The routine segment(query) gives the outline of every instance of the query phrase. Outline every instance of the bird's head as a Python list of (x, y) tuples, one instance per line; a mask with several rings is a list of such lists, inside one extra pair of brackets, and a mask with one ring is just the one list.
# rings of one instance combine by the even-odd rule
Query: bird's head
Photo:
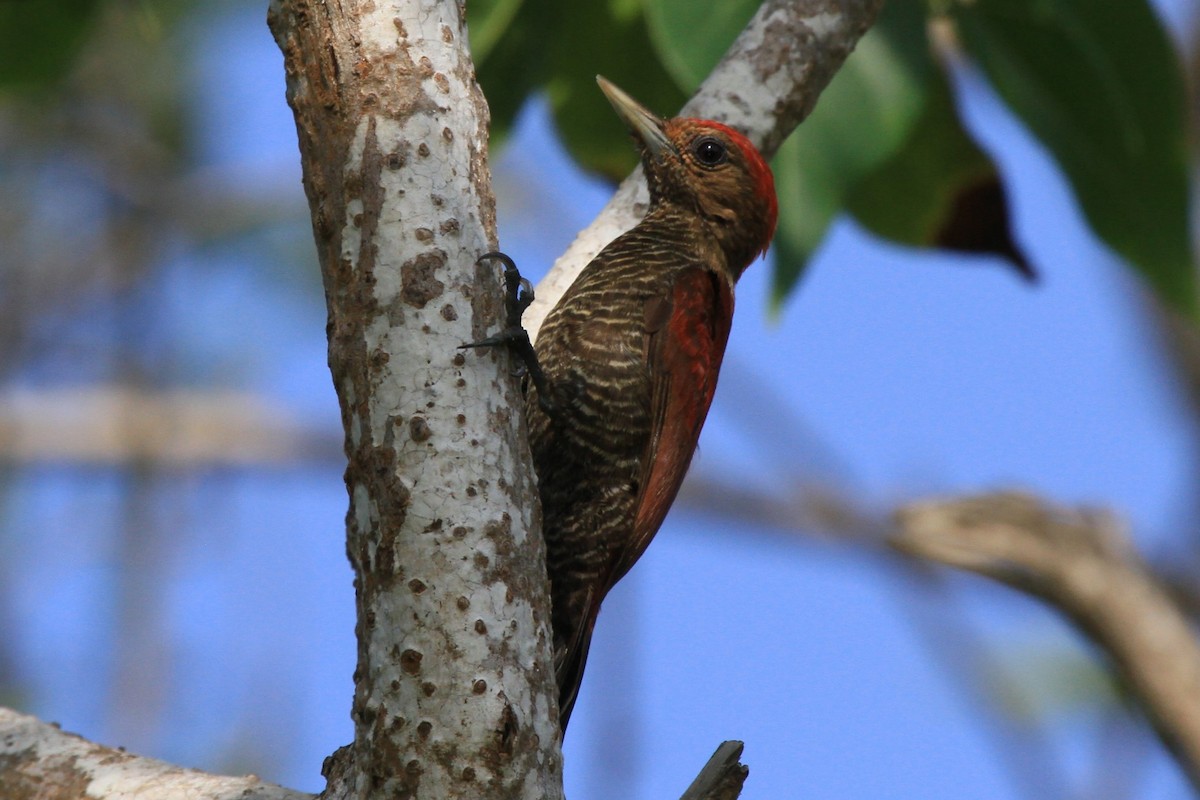
[(765, 252), (775, 231), (777, 216), (777, 201), (772, 173), (760, 153), (744, 135), (719, 122), (679, 117), (666, 120), (660, 119), (606, 79), (598, 76), (596, 80), (618, 114), (630, 129), (639, 144), (652, 204), (672, 203), (697, 212), (710, 228), (725, 254), (735, 279), (759, 255)]

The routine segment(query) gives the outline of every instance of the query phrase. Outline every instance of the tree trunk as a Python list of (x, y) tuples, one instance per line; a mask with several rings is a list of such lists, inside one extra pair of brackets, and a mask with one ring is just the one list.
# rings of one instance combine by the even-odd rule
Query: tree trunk
[(295, 112), (304, 176), (328, 305), (329, 360), (346, 432), (349, 556), (356, 574), (358, 654), (353, 711), (355, 743), (331, 762), (327, 775), (339, 796), (546, 798), (561, 797), (561, 767), (548, 631), (548, 596), (534, 485), (516, 387), (506, 354), (466, 355), (456, 348), (496, 328), (501, 287), (493, 267), (475, 268), (476, 257), (496, 246), (494, 204), (487, 165), (488, 111), (474, 76), (460, 5), (436, 0), (367, 3), (282, 0), (271, 5), (269, 23), (285, 58), (289, 102)]

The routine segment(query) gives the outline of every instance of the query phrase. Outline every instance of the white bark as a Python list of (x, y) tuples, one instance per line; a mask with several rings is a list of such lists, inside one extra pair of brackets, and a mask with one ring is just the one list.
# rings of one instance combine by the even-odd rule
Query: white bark
[(330, 363), (347, 433), (348, 550), (357, 575), (359, 653), (353, 714), (356, 731), (354, 747), (335, 761), (329, 777), (337, 793), (361, 798), (382, 796), (545, 798), (561, 797), (561, 760), (548, 638), (548, 605), (543, 551), (535, 520), (536, 497), (515, 386), (506, 354), (466, 355), (456, 348), (495, 329), (501, 299), (495, 267), (476, 270), (475, 259), (494, 246), (494, 208), (487, 165), (487, 109), (476, 84), (459, 5), (438, 0), (338, 4), (282, 0), (273, 7), (272, 25), (285, 55), (330, 314)]
[(0, 707), (0, 795), (7, 800), (77, 800), (81, 798), (104, 798), (108, 800), (249, 800), (311, 800), (312, 796), (264, 782), (255, 776), (231, 777), (203, 773), (98, 745), (29, 716)]

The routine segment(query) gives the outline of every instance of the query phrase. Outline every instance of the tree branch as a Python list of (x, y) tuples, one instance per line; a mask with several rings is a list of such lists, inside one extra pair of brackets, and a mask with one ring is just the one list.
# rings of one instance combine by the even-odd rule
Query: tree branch
[(724, 741), (716, 750), (697, 777), (679, 800), (735, 800), (740, 796), (741, 790), (749, 772), (748, 768), (739, 762), (745, 745), (741, 741)]
[[(766, 0), (680, 114), (723, 121), (741, 130), (770, 158), (790, 132), (810, 113), (822, 91), (876, 17), (884, 0)], [(544, 319), (585, 265), (609, 242), (638, 222), (646, 210), (648, 196), (640, 166), (626, 179), (594, 221), (584, 229), (536, 288), (537, 297), (522, 320), (534, 340)]]
[(1051, 507), (1028, 495), (1002, 493), (952, 500), (937, 500), (911, 504), (897, 512), (898, 530), (891, 543), (902, 552), (981, 574), (1040, 598), (1063, 612), (1102, 649), (1138, 700), (1158, 735), (1178, 760), (1194, 786), (1200, 788), (1200, 648), (1187, 621), (1145, 569), (1120, 524), (1111, 514)]
[(95, 744), (55, 726), (5, 708), (0, 708), (0, 771), (3, 776), (3, 795), (6, 800), (78, 800), (82, 797), (137, 797), (146, 800), (173, 800), (184, 796), (192, 800), (311, 800), (312, 796), (267, 783), (254, 776), (230, 777), (207, 774)]

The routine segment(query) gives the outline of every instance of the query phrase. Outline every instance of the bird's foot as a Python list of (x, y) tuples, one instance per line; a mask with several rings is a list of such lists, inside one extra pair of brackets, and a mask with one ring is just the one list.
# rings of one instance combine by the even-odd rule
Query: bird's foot
[(506, 328), (498, 333), (479, 341), (461, 345), (459, 349), (491, 348), (501, 346), (507, 347), (520, 362), (515, 374), (519, 376), (528, 375), (537, 390), (539, 406), (548, 414), (552, 413), (553, 408), (550, 398), (546, 379), (529, 336), (521, 321), (524, 312), (534, 300), (534, 291), (530, 282), (521, 275), (513, 260), (502, 252), (487, 252), (476, 261), (498, 260), (504, 265)]

